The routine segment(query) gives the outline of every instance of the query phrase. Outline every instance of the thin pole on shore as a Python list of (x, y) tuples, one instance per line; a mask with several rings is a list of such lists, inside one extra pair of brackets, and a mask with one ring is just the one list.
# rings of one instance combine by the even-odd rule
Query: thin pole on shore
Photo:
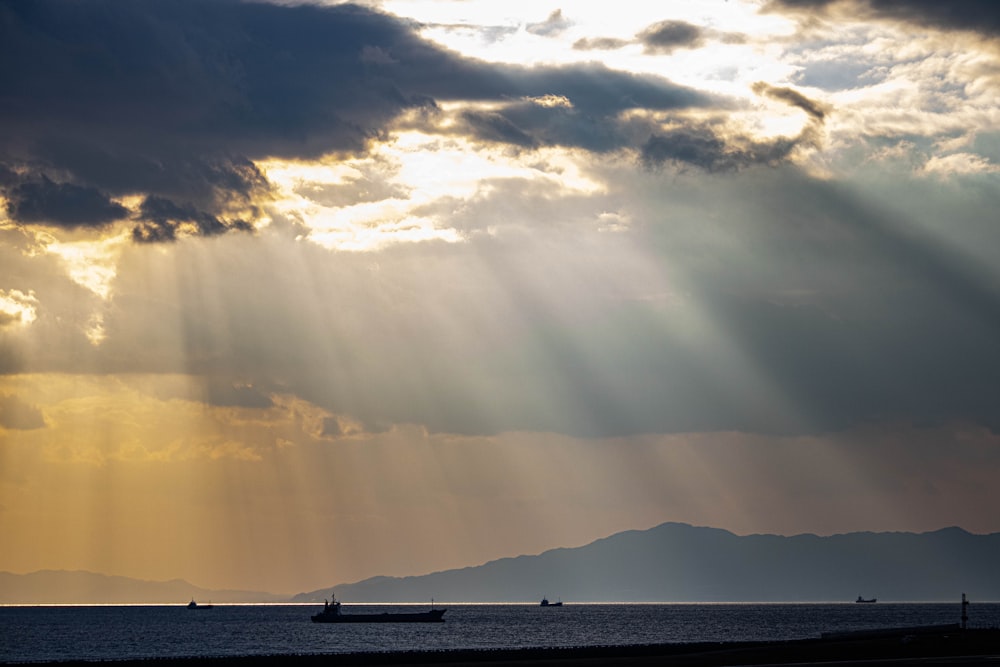
[(965, 593), (962, 593), (962, 607), (961, 622), (961, 626), (963, 630), (967, 628), (968, 616), (968, 605), (970, 604), (967, 598)]

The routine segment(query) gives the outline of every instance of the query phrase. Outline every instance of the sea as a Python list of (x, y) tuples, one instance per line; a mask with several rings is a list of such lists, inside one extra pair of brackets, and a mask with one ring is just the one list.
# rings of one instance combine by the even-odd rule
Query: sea
[[(522, 604), (435, 604), (447, 608), (444, 623), (388, 624), (316, 624), (309, 617), (322, 609), (320, 604), (214, 604), (211, 609), (188, 610), (185, 605), (73, 606), (0, 606), (0, 663), (24, 663), (75, 660), (97, 661), (189, 657), (267, 656), (411, 651), (484, 650), (541, 647), (579, 647), (701, 642), (765, 641), (819, 638), (823, 633), (961, 623), (961, 603), (855, 603), (571, 604), (559, 607)], [(1000, 628), (1000, 603), (971, 603), (968, 609), (968, 628)], [(427, 610), (431, 605), (345, 605), (345, 614)]]

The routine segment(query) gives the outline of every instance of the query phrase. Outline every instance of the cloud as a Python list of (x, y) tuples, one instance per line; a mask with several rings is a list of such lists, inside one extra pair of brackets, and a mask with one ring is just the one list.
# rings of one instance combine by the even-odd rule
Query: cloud
[(205, 402), (217, 406), (224, 406), (254, 408), (269, 408), (275, 405), (270, 395), (252, 385), (244, 383), (214, 381), (208, 383), (204, 397)]
[(341, 415), (323, 418), (320, 437), (331, 439), (368, 435), (374, 432), (382, 432), (382, 428), (374, 431), (367, 430), (364, 425), (359, 423), (349, 417)]
[(38, 408), (22, 401), (16, 396), (0, 394), (0, 428), (22, 430), (31, 430), (44, 428), (46, 424), (42, 414)]
[(276, 406), (276, 402), (272, 394), (268, 389), (233, 377), (221, 377), (207, 376), (198, 378), (182, 375), (165, 374), (157, 377), (153, 385), (154, 389), (150, 393), (159, 400), (168, 402), (175, 399), (225, 408), (251, 408), (268, 409)]
[(172, 241), (176, 238), (179, 229), (186, 226), (192, 228), (198, 235), (211, 236), (220, 234), (231, 229), (249, 231), (253, 228), (249, 223), (242, 220), (227, 222), (206, 212), (201, 211), (190, 205), (179, 205), (163, 197), (149, 196), (140, 205), (140, 216), (145, 222), (135, 227), (133, 231), (133, 239), (140, 242)]
[(657, 167), (667, 163), (697, 167), (709, 172), (735, 171), (754, 165), (774, 166), (786, 161), (799, 146), (816, 146), (819, 141), (818, 128), (822, 125), (828, 111), (827, 107), (790, 88), (773, 86), (764, 82), (757, 82), (752, 86), (753, 92), (785, 102), (806, 112), (811, 121), (794, 137), (778, 137), (771, 139), (757, 139), (743, 132), (734, 130), (720, 123), (689, 123), (652, 134), (642, 147), (640, 160), (648, 167)]
[(812, 13), (819, 11), (842, 11), (847, 16), (867, 15), (886, 20), (898, 21), (945, 30), (961, 30), (974, 32), (991, 37), (1000, 36), (1000, 13), (994, 0), (953, 0), (949, 2), (933, 0), (772, 0), (768, 6), (770, 10)]
[(32, 291), (25, 293), (19, 290), (8, 290), (0, 289), (0, 328), (14, 324), (29, 324), (34, 321), (37, 316), (38, 301)]
[[(10, 212), (20, 221), (35, 222), (44, 217), (58, 224), (100, 224), (126, 215), (110, 198), (135, 194), (165, 199), (204, 212), (206, 216), (186, 216), (198, 233), (218, 232), (207, 216), (223, 217), (267, 189), (266, 181), (252, 161), (264, 157), (311, 157), (330, 151), (359, 151), (402, 110), (427, 100), (407, 95), (391, 74), (400, 57), (445, 63), (453, 57), (419, 40), (406, 23), (359, 7), (287, 6), (224, 0), (164, 2), (157, 0), (83, 2), (40, 0), (0, 7), (4, 35), (0, 42), (0, 60), (15, 64), (5, 73), (5, 103), (0, 110), (0, 159), (5, 175), (15, 170), (31, 183), (14, 189)], [(145, 240), (173, 238), (162, 216), (146, 219), (134, 236)]]
[[(98, 227), (134, 215), (136, 241), (169, 241), (181, 231), (203, 235), (252, 228), (253, 202), (267, 194), (269, 185), (255, 163), (265, 158), (312, 159), (328, 153), (361, 153), (407, 110), (436, 107), (436, 101), (503, 101), (558, 95), (568, 98), (581, 115), (601, 123), (630, 108), (655, 110), (725, 106), (726, 101), (654, 76), (613, 71), (599, 64), (533, 68), (492, 64), (463, 57), (419, 38), (411, 23), (356, 5), (271, 4), (215, 0), (103, 0), (84, 4), (67, 0), (34, 0), (0, 6), (0, 61), (13, 64), (5, 71), (5, 103), (0, 106), (0, 186), (6, 185), (10, 215), (20, 223)], [(507, 116), (470, 111), (465, 118), (469, 130), (489, 140), (528, 147), (547, 141), (532, 126), (520, 126)], [(569, 24), (558, 11), (533, 29), (547, 33)], [(145, 204), (130, 212), (115, 199), (140, 194)], [(576, 122), (576, 117), (549, 115), (548, 123)]]
[[(995, 423), (998, 309), (993, 283), (978, 281), (974, 264), (918, 230), (946, 220), (949, 245), (968, 238), (988, 256), (997, 232), (985, 223), (996, 197), (974, 204), (975, 183), (917, 184), (872, 179), (888, 167), (873, 166), (852, 185), (809, 179), (791, 167), (742, 170), (710, 163), (721, 175), (708, 179), (693, 168), (663, 177), (616, 158), (603, 160), (600, 192), (553, 195), (560, 176), (551, 166), (552, 180), (495, 179), (472, 196), (438, 203), (449, 226), (494, 232), (469, 235), (468, 243), (401, 245), (373, 255), (329, 252), (268, 231), (259, 238), (233, 237), (224, 244), (177, 245), (166, 259), (139, 247), (127, 250), (116, 287), (118, 307), (105, 318), (107, 338), (100, 348), (64, 362), (36, 359), (35, 364), (71, 364), (66, 371), (118, 363), (120, 372), (188, 372), (195, 358), (203, 372), (300, 397), (331, 415), (349, 417), (365, 432), (405, 423), (425, 425), (430, 432), (480, 434), (510, 431), (546, 431), (590, 437), (642, 433), (735, 430), (775, 433), (821, 432), (888, 417), (944, 423), (954, 416), (982, 424)], [(627, 232), (608, 234), (600, 211), (629, 221)], [(859, 182), (883, 193), (876, 202), (858, 190)], [(324, 427), (329, 438), (344, 433), (339, 420)], [(54, 351), (58, 337), (37, 338), (39, 347)], [(178, 281), (149, 281), (157, 275), (179, 275)], [(707, 153), (726, 153), (722, 137)], [(885, 200), (907, 209), (883, 210)]]
[(480, 139), (519, 146), (526, 148), (535, 148), (539, 143), (527, 133), (519, 128), (508, 118), (503, 113), (468, 111), (463, 113), (462, 117), (470, 131)]
[(993, 36), (1000, 36), (1000, 13), (995, 2), (988, 0), (954, 0), (950, 2), (936, 2), (932, 0), (912, 0), (904, 3), (897, 0), (867, 0), (867, 4), (878, 16), (911, 22), (927, 26), (971, 31)]
[(600, 153), (632, 147), (638, 137), (648, 137), (659, 125), (638, 114), (622, 119), (615, 113), (593, 112), (578, 108), (567, 100), (565, 104), (548, 104), (536, 98), (511, 102), (499, 109), (489, 112), (467, 111), (461, 115), (462, 123), (459, 127), (463, 133), (467, 133), (482, 141), (503, 143), (524, 148), (547, 146), (577, 147)]
[(573, 43), (573, 49), (578, 50), (615, 50), (623, 48), (633, 41), (618, 38), (602, 37), (596, 38), (581, 38)]
[(673, 83), (659, 76), (617, 71), (598, 63), (575, 64), (558, 67), (528, 67), (508, 65), (489, 65), (475, 61), (456, 63), (452, 75), (419, 82), (422, 92), (442, 100), (497, 101), (526, 98), (541, 98), (552, 95), (565, 97), (577, 108), (594, 115), (611, 116), (623, 111), (638, 109), (661, 110), (700, 108), (728, 108), (733, 102), (722, 97)]
[(526, 31), (532, 34), (543, 36), (555, 36), (564, 32), (573, 25), (573, 22), (565, 18), (562, 13), (561, 9), (555, 9), (544, 22), (538, 23), (530, 23), (525, 26)]
[(669, 53), (679, 48), (697, 48), (705, 42), (702, 28), (684, 21), (670, 20), (660, 22), (648, 27), (638, 35), (638, 39), (649, 53)]
[[(977, 283), (974, 263), (945, 251), (962, 243), (964, 253), (997, 247), (983, 165), (953, 146), (949, 163), (920, 160), (933, 173), (954, 174), (948, 183), (923, 177), (914, 185), (912, 163), (880, 189), (858, 194), (886, 163), (849, 183), (814, 181), (787, 165), (800, 149), (814, 147), (833, 113), (822, 100), (779, 83), (757, 83), (755, 91), (806, 115), (806, 127), (796, 136), (761, 138), (725, 115), (730, 102), (655, 76), (626, 74), (599, 64), (528, 68), (467, 60), (416, 38), (406, 23), (351, 6), (253, 8), (215, 1), (196, 5), (239, 20), (191, 24), (190, 30), (217, 29), (218, 42), (194, 39), (196, 61), (222, 63), (239, 106), (208, 105), (235, 125), (210, 133), (199, 101), (183, 129), (161, 109), (163, 138), (110, 107), (111, 121), (132, 126), (134, 145), (86, 114), (52, 124), (94, 123), (93, 132), (63, 132), (56, 152), (50, 137), (1, 131), (8, 182), (32, 173), (106, 193), (133, 190), (140, 240), (170, 240), (185, 231), (207, 236), (249, 225), (242, 212), (267, 185), (255, 159), (359, 150), (411, 110), (424, 131), (455, 132), (492, 143), (482, 154), (505, 157), (505, 176), (475, 180), (466, 195), (397, 204), (400, 224), (416, 215), (468, 241), (451, 245), (433, 242), (360, 256), (325, 251), (308, 242), (309, 227), (276, 221), (254, 238), (237, 235), (223, 243), (179, 244), (163, 254), (135, 244), (122, 255), (100, 347), (68, 345), (83, 316), (62, 283), (38, 291), (39, 315), (29, 336), (11, 320), (3, 329), (18, 334), (3, 354), (33, 369), (167, 373), (200, 372), (247, 383), (203, 394), (199, 400), (253, 406), (282, 391), (362, 425), (421, 424), (436, 432), (487, 433), (523, 429), (593, 435), (735, 429), (786, 431), (835, 428), (888, 414), (989, 420), (996, 393), (987, 380), (998, 372), (993, 289)], [(140, 3), (109, 3), (107, 17), (134, 6), (154, 7), (153, 21), (171, 7), (184, 16), (196, 11), (190, 4)], [(299, 188), (317, 201), (352, 202), (339, 188), (335, 185)], [(373, 174), (386, 196), (411, 192), (402, 175)], [(366, 39), (325, 40), (341, 24), (373, 28)], [(268, 60), (237, 48), (244, 33), (268, 42)], [(306, 103), (296, 111), (270, 99), (287, 86)], [(943, 222), (942, 244), (913, 232)], [(334, 122), (355, 113), (360, 135)], [(342, 73), (330, 61), (329, 48), (343, 55)], [(649, 170), (637, 170), (629, 150), (638, 151)], [(316, 430), (344, 434), (339, 420)], [(628, 221), (610, 234), (606, 219)], [(327, 69), (306, 62), (312, 49)], [(661, 165), (682, 167), (664, 178)], [(572, 179), (597, 185), (573, 189)], [(586, 150), (547, 151), (553, 145)]]
[[(107, 201), (112, 196), (138, 193), (169, 198), (219, 216), (235, 198), (245, 200), (266, 184), (249, 159), (265, 156), (308, 156), (333, 150), (358, 150), (401, 109), (413, 104), (391, 82), (368, 79), (367, 68), (381, 66), (370, 54), (416, 40), (402, 22), (355, 7), (284, 6), (216, 0), (211, 2), (109, 1), (83, 4), (58, 0), (46, 0), (0, 7), (4, 27), (0, 59), (13, 65), (5, 76), (5, 103), (0, 111), (0, 162), (34, 177), (35, 184), (15, 188), (11, 211), (17, 220), (34, 222), (45, 216), (56, 223), (95, 224), (124, 217), (124, 209)], [(52, 183), (59, 174), (66, 183)]]
[(788, 159), (792, 152), (802, 143), (801, 138), (791, 138), (781, 137), (770, 140), (757, 140), (747, 137), (735, 137), (727, 135), (712, 125), (705, 124), (696, 126), (679, 127), (652, 135), (641, 148), (641, 161), (648, 167), (657, 167), (667, 163), (683, 166), (693, 166), (709, 172), (731, 172), (755, 165), (774, 166)]
[(637, 33), (633, 39), (625, 39), (609, 37), (586, 37), (578, 39), (573, 45), (574, 50), (617, 50), (632, 44), (640, 44), (647, 55), (668, 55), (679, 49), (696, 49), (704, 47), (710, 39), (729, 44), (745, 43), (747, 37), (739, 33), (724, 33), (706, 28), (681, 20), (664, 20), (649, 26)]
[(128, 209), (112, 200), (96, 188), (75, 185), (71, 183), (56, 183), (43, 175), (37, 180), (22, 182), (6, 191), (8, 213), (13, 221), (24, 223), (47, 223), (71, 228), (82, 227), (101, 227), (128, 216)]
[[(656, 76), (618, 72), (595, 62), (555, 68), (504, 67), (498, 80), (495, 72), (486, 71), (467, 87), (466, 92), (475, 92), (478, 100), (500, 100), (498, 107), (488, 112), (473, 110), (462, 113), (462, 129), (483, 141), (505, 143), (524, 148), (548, 146), (570, 146), (600, 152), (622, 149), (637, 149), (660, 125), (649, 118), (649, 114), (660, 112), (666, 113), (705, 108), (723, 110), (734, 106), (731, 100), (674, 84)], [(462, 91), (461, 82), (450, 82), (448, 90), (435, 90), (435, 96), (446, 99)], [(559, 99), (557, 105), (546, 101)]]
[(15, 185), (20, 181), (19, 176), (15, 171), (0, 163), (0, 189)]
[(801, 109), (818, 122), (824, 120), (827, 112), (826, 106), (811, 99), (793, 89), (785, 87), (778, 87), (770, 85), (765, 82), (757, 82), (751, 87), (755, 93), (765, 95), (784, 102)]
[(958, 174), (977, 174), (1000, 173), (1000, 166), (991, 162), (982, 156), (968, 153), (955, 153), (942, 156), (935, 156), (929, 159), (923, 167), (924, 173), (946, 176)]

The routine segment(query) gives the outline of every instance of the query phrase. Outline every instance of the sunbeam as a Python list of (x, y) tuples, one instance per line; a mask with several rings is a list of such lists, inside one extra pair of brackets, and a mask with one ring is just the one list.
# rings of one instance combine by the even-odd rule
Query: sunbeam
[(997, 514), (1000, 280), (995, 258), (1000, 200), (997, 24), (987, 4), (884, 3), (873, 0), (576, 3), (226, 1), (73, 3), (29, 0), (0, 4), (0, 62), (5, 62), (0, 126), (0, 574), (70, 569), (274, 595), (307, 592), (376, 576), (404, 577), (586, 543), (618, 533), (677, 521), (747, 533), (816, 534), (856, 531), (1000, 530)]

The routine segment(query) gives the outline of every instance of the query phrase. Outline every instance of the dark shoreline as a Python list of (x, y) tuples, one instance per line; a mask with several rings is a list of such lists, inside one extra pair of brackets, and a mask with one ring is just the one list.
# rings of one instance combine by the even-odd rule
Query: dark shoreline
[(783, 641), (682, 643), (568, 648), (480, 649), (334, 654), (295, 654), (114, 660), (110, 661), (64, 661), (22, 664), (68, 667), (92, 667), (99, 665), (118, 667), (261, 667), (280, 663), (293, 667), (416, 666), (447, 665), (451, 667), (502, 665), (567, 667), (574, 665), (684, 665), (706, 667), (738, 664), (749, 665), (838, 662), (859, 665), (891, 660), (892, 666), (928, 664), (1000, 665), (1000, 629), (984, 629), (910, 633), (905, 629), (890, 629), (877, 634)]

